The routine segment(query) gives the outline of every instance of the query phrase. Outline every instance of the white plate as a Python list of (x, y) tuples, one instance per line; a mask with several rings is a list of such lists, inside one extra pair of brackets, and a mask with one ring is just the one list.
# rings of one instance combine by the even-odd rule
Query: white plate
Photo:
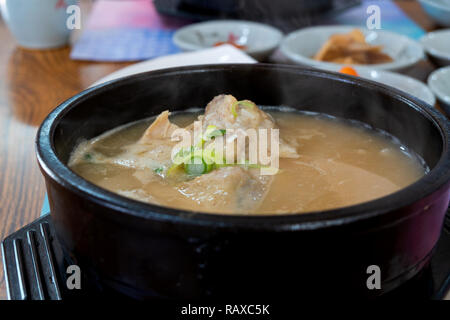
[(435, 94), (439, 101), (442, 107), (449, 116), (450, 114), (450, 66), (438, 69), (431, 74), (428, 79), (428, 84), (431, 89)]
[(450, 29), (445, 29), (428, 33), (421, 38), (420, 42), (429, 56), (440, 66), (445, 66), (450, 65)]
[(227, 41), (230, 34), (233, 34), (236, 38), (236, 43), (247, 47), (244, 51), (256, 59), (261, 60), (271, 54), (278, 46), (282, 39), (283, 35), (279, 30), (268, 25), (249, 21), (235, 20), (218, 20), (192, 24), (178, 30), (174, 35), (173, 39), (175, 44), (181, 49), (185, 51), (192, 51), (212, 47), (218, 42)]
[(202, 50), (194, 52), (173, 54), (149, 60), (134, 64), (116, 71), (95, 82), (92, 86), (105, 82), (131, 75), (149, 71), (167, 68), (192, 65), (213, 64), (238, 63), (255, 63), (257, 61), (240, 50), (230, 45), (223, 45), (216, 47)]
[[(327, 70), (331, 70), (337, 66), (342, 66), (344, 65), (334, 63), (317, 61), (312, 58), (329, 38), (331, 35), (339, 33), (347, 33), (356, 28), (355, 26), (319, 26), (301, 29), (290, 34), (282, 41), (281, 48), (281, 52), (290, 60), (296, 63)], [(420, 44), (413, 40), (405, 36), (390, 32), (381, 30), (370, 31), (359, 28), (366, 36), (366, 41), (371, 44), (376, 45), (381, 45), (384, 47), (383, 51), (392, 57), (394, 61), (387, 63), (367, 65), (359, 65), (360, 69), (376, 70), (404, 70), (414, 65), (420, 60), (424, 58), (424, 53)]]
[[(433, 93), (427, 85), (420, 81), (411, 77), (392, 72), (381, 70), (369, 70), (365, 68), (358, 67), (352, 66), (356, 70), (360, 77), (387, 85), (402, 91), (422, 100), (423, 101), (433, 106), (435, 105), (436, 99)], [(339, 71), (341, 67), (335, 67), (330, 70), (337, 72)]]

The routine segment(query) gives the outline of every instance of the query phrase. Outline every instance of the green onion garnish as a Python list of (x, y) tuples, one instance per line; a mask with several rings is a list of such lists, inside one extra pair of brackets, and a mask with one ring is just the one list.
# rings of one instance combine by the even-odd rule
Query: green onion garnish
[(172, 175), (181, 168), (182, 165), (180, 164), (173, 164), (167, 171), (167, 176), (171, 176)]
[(255, 104), (249, 100), (240, 100), (242, 101), (237, 101), (233, 103), (231, 107), (231, 111), (234, 117), (236, 118), (238, 115), (236, 110), (236, 106), (238, 105), (242, 105), (243, 106), (251, 109), (251, 108), (255, 107)]
[(208, 166), (203, 159), (204, 158), (196, 157), (192, 157), (190, 161), (189, 162), (184, 164), (184, 168), (186, 173), (189, 175), (193, 176), (197, 176), (208, 172)]
[(209, 125), (206, 129), (206, 131), (203, 138), (204, 141), (208, 141), (216, 137), (225, 135), (226, 131), (225, 129), (218, 129), (217, 126), (213, 125)]
[(251, 108), (255, 107), (255, 104), (249, 100), (241, 100), (240, 102), (239, 100), (239, 105), (241, 105), (248, 108), (253, 109)]
[(237, 112), (236, 111), (236, 107), (239, 102), (237, 101), (233, 103), (231, 107), (231, 112), (235, 118), (238, 116)]
[(153, 169), (153, 172), (157, 174), (161, 174), (163, 172), (163, 168), (162, 167), (158, 167), (158, 168)]

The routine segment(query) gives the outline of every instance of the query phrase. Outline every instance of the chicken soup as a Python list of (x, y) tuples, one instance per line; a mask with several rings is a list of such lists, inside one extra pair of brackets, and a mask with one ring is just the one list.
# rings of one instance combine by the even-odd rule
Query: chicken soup
[(421, 159), (393, 137), (360, 123), (320, 114), (302, 112), (283, 107), (260, 107), (248, 100), (237, 101), (232, 95), (221, 95), (216, 97), (203, 109), (197, 109), (171, 114), (166, 110), (155, 118), (146, 119), (116, 128), (88, 141), (82, 141), (72, 153), (68, 164), (72, 170), (94, 184), (129, 198), (162, 206), (209, 213), (258, 215), (303, 213), (343, 207), (376, 199), (400, 190), (421, 178), (428, 170)]

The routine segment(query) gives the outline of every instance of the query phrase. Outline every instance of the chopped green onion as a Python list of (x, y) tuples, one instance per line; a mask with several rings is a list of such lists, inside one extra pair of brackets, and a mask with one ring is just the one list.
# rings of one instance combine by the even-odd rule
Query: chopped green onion
[(180, 169), (181, 169), (182, 164), (173, 164), (167, 171), (167, 176), (171, 176), (177, 171)]
[(226, 131), (225, 129), (218, 129), (217, 126), (213, 125), (209, 125), (207, 128), (203, 138), (204, 141), (208, 141), (216, 137), (225, 135)]
[(188, 175), (197, 176), (202, 174), (207, 173), (208, 167), (208, 166), (203, 159), (203, 158), (193, 156), (189, 162), (184, 164), (184, 167), (185, 171)]
[(83, 157), (84, 159), (84, 160), (88, 161), (92, 160), (93, 157), (92, 156), (90, 153), (85, 153)]
[(215, 155), (215, 149), (213, 148), (205, 148), (207, 149), (203, 149), (202, 157), (206, 164), (213, 164), (216, 162)]
[(255, 106), (255, 104), (249, 100), (243, 100), (239, 101), (236, 101), (232, 104), (231, 108), (231, 112), (235, 118), (238, 116), (236, 109), (237, 104), (238, 105), (241, 105), (248, 108), (254, 108)]
[(255, 104), (249, 100), (241, 100), (243, 101), (239, 101), (239, 105), (242, 105), (243, 106), (251, 109), (255, 107)]
[(225, 135), (226, 134), (226, 130), (224, 129), (219, 129), (215, 131), (214, 131), (211, 136), (211, 138), (214, 138)]
[(196, 152), (194, 147), (192, 146), (189, 148), (184, 148), (180, 149), (174, 157), (173, 162), (175, 164), (179, 165), (188, 161), (190, 161), (189, 160), (194, 152)]
[(233, 103), (231, 107), (231, 111), (232, 115), (236, 118), (238, 115), (236, 111), (236, 107), (238, 103), (238, 101), (237, 101)]
[(153, 172), (157, 174), (161, 174), (163, 172), (163, 168), (162, 167), (158, 167), (158, 168), (153, 169)]
[(212, 164), (207, 164), (207, 168), (206, 173), (208, 173), (215, 169), (216, 167), (215, 163), (210, 163)]

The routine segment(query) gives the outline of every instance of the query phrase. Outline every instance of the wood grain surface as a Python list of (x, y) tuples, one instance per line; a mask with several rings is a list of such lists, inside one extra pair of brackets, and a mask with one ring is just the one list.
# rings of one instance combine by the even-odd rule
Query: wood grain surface
[[(16, 230), (38, 218), (44, 197), (45, 191), (44, 182), (36, 162), (34, 142), (38, 126), (49, 112), (60, 103), (104, 76), (128, 64), (122, 63), (93, 63), (72, 61), (69, 57), (70, 48), (42, 51), (32, 51), (19, 48), (6, 28), (3, 22), (0, 18), (0, 240)], [(434, 25), (415, 1), (398, 1), (399, 5), (427, 30), (433, 29)], [(0, 262), (0, 299), (6, 298), (6, 292), (3, 274), (3, 266)]]
[[(69, 57), (70, 49), (66, 48), (43, 51), (32, 51), (19, 48), (6, 28), (3, 22), (0, 18), (0, 240), (8, 235), (39, 217), (45, 193), (45, 185), (36, 160), (34, 142), (38, 126), (50, 111), (62, 102), (104, 76), (127, 65), (123, 63), (94, 63), (73, 61)], [(0, 262), (0, 299), (6, 299), (6, 292), (3, 273), (3, 264)]]

